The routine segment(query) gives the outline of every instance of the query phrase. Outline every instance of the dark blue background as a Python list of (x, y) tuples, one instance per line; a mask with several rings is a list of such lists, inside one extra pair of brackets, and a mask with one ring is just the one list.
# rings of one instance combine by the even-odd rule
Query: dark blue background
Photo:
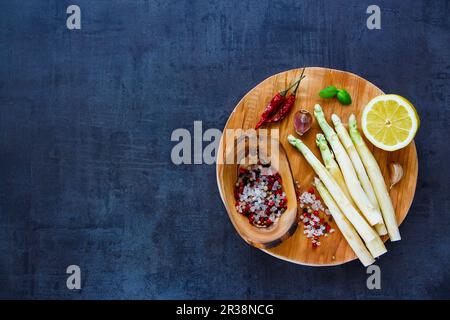
[[(382, 12), (382, 30), (366, 29), (366, 8), (375, 1), (81, 1), (14, 1), (0, 0), (0, 298), (284, 298), (450, 298), (450, 199), (449, 195), (450, 55), (450, 1), (376, 1)], [(245, 244), (235, 232), (226, 214), (217, 191), (214, 165), (173, 165), (170, 159), (172, 131), (177, 128), (193, 129), (193, 121), (202, 119), (204, 128), (222, 128), (236, 103), (249, 89), (272, 74), (304, 65), (329, 67), (350, 71), (365, 77), (386, 92), (399, 93), (414, 102), (423, 121), (416, 140), (420, 161), (418, 186), (411, 212), (401, 228), (403, 241), (388, 244), (389, 252), (377, 262), (382, 271), (382, 291), (367, 290), (365, 269), (356, 261), (338, 267), (316, 268), (296, 265), (278, 260)], [(82, 9), (82, 30), (69, 31), (65, 25), (67, 5), (77, 3)], [(66, 287), (66, 266), (78, 264), (82, 271), (82, 291), (69, 291)]]

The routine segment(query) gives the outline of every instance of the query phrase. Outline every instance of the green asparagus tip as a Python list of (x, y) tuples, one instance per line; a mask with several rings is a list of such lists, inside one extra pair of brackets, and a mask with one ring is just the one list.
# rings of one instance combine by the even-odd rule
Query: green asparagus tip
[(324, 135), (319, 133), (319, 134), (316, 135), (316, 144), (318, 147), (322, 152), (327, 150), (328, 148), (327, 142), (325, 137)]
[(322, 156), (323, 159), (326, 165), (329, 161), (329, 160), (334, 158), (334, 156), (328, 145), (327, 141), (324, 135), (319, 133), (319, 134), (316, 135), (316, 143), (321, 152)]
[(357, 128), (356, 119), (355, 115), (353, 114), (351, 114), (348, 121), (349, 121), (349, 127), (354, 127), (355, 129)]
[(319, 104), (316, 104), (314, 107), (314, 113), (315, 117), (319, 120), (319, 118), (323, 118), (324, 120), (324, 116), (325, 117), (321, 107)]
[(286, 138), (288, 138), (288, 142), (293, 145), (295, 145), (298, 139), (297, 140), (294, 136), (290, 135)]
[(348, 122), (350, 135), (352, 139), (355, 143), (359, 143), (362, 144), (364, 143), (362, 139), (361, 135), (358, 129), (357, 124), (356, 117), (352, 114), (349, 118), (349, 124)]
[(335, 126), (336, 125), (337, 125), (341, 123), (341, 121), (339, 117), (335, 114), (332, 114), (331, 119)]
[(320, 133), (319, 132), (316, 136), (316, 141), (317, 145), (319, 145), (323, 143), (326, 143), (326, 139), (324, 135)]

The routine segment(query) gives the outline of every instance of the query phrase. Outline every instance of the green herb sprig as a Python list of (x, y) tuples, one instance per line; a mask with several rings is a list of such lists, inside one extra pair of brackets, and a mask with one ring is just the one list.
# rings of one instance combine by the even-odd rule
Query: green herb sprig
[(353, 102), (352, 101), (350, 94), (344, 89), (338, 89), (334, 86), (329, 86), (319, 92), (319, 95), (321, 98), (328, 99), (332, 98), (336, 96), (337, 100), (342, 104), (345, 105), (349, 105)]

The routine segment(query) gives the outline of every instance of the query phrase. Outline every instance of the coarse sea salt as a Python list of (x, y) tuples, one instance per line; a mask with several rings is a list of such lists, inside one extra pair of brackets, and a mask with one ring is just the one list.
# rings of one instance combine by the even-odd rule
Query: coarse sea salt
[(287, 209), (287, 201), (286, 194), (282, 191), (281, 176), (271, 168), (267, 168), (259, 164), (250, 166), (246, 168), (242, 167), (239, 170), (238, 180), (235, 187), (235, 197), (237, 201), (235, 205), (238, 212), (248, 217), (250, 223), (258, 227), (267, 227), (274, 223), (277, 218)]
[(318, 199), (314, 193), (307, 191), (309, 192), (304, 192), (300, 195), (299, 200), (302, 213), (300, 219), (303, 223), (304, 230), (303, 232), (309, 240), (310, 238), (313, 248), (320, 246), (321, 242), (319, 241), (320, 237), (325, 236), (327, 237), (329, 234), (334, 232), (329, 223), (331, 221), (326, 221), (325, 218), (331, 219), (330, 214), (328, 209), (323, 206), (322, 202)]

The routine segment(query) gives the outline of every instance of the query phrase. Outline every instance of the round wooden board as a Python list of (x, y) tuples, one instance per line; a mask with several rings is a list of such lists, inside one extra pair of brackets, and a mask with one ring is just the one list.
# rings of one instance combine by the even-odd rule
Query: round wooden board
[[(280, 128), (280, 140), (287, 154), (291, 167), (293, 178), (299, 183), (301, 192), (309, 188), (313, 182), (314, 173), (312, 169), (300, 153), (287, 142), (287, 136), (291, 134), (296, 135), (293, 126), (293, 114), (300, 109), (306, 109), (312, 113), (314, 105), (318, 102), (323, 108), (329, 122), (332, 113), (339, 115), (345, 124), (352, 113), (356, 114), (359, 124), (361, 114), (365, 105), (373, 98), (384, 93), (370, 82), (352, 73), (331, 69), (315, 67), (308, 67), (305, 72), (306, 77), (302, 82), (297, 93), (297, 100), (295, 106), (288, 116), (279, 124), (272, 124), (269, 128)], [(314, 266), (323, 266), (338, 265), (356, 259), (355, 255), (335, 225), (336, 232), (321, 241), (321, 246), (313, 250), (310, 241), (303, 234), (303, 228), (300, 223), (297, 231), (289, 238), (275, 248), (262, 250), (280, 259), (299, 264)], [(249, 129), (254, 128), (264, 108), (275, 94), (288, 86), (295, 79), (299, 77), (302, 69), (293, 69), (269, 77), (247, 93), (237, 105), (227, 121), (225, 129)], [(390, 162), (396, 162), (402, 164), (404, 171), (404, 177), (390, 192), (399, 224), (405, 219), (413, 199), (416, 186), (418, 171), (418, 161), (415, 144), (413, 142), (404, 149), (394, 152), (387, 152), (374, 147), (367, 142), (379, 164), (387, 183), (388, 181), (388, 166)], [(332, 84), (338, 88), (345, 88), (351, 94), (353, 101), (351, 105), (343, 106), (335, 99), (323, 99), (318, 96), (319, 91)], [(316, 133), (321, 132), (318, 124), (314, 121), (312, 127), (308, 133), (301, 138), (320, 160), (320, 153), (315, 144)], [(223, 189), (223, 164), (217, 160), (217, 181), (220, 193), (230, 218), (233, 219), (231, 212), (235, 208), (229, 208), (224, 200)], [(223, 138), (218, 153), (218, 160), (223, 156)]]

